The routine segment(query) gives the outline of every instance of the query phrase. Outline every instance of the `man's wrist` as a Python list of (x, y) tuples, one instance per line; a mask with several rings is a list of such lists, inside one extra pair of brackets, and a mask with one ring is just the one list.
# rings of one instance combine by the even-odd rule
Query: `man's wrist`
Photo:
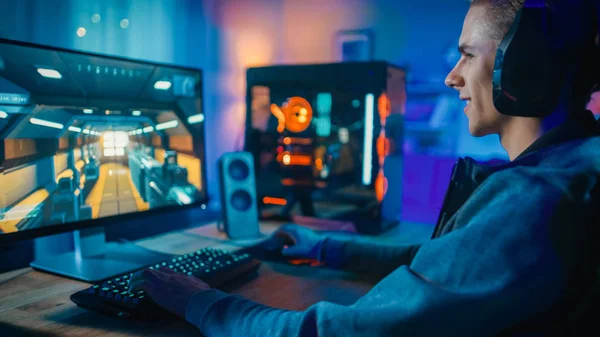
[(188, 299), (185, 309), (185, 319), (190, 323), (198, 327), (199, 327), (204, 317), (210, 306), (221, 299), (231, 295), (215, 289), (208, 289), (195, 294)]
[(326, 258), (326, 251), (325, 247), (326, 243), (329, 238), (326, 237), (319, 240), (317, 254), (317, 260), (322, 263), (324, 263)]
[(341, 268), (343, 262), (346, 243), (342, 241), (331, 238), (325, 238), (322, 242), (320, 249), (320, 261), (329, 267), (334, 268)]

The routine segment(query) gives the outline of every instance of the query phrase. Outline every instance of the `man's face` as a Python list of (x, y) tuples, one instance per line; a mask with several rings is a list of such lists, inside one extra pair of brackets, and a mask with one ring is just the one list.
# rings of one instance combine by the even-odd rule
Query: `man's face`
[(596, 115), (600, 115), (600, 91), (596, 91), (591, 95), (590, 100), (587, 105), (586, 109), (591, 111)]
[(497, 42), (487, 37), (484, 24), (486, 20), (484, 5), (473, 5), (469, 10), (464, 21), (462, 32), (459, 41), (459, 49), (461, 53), (461, 57), (454, 68), (448, 75), (445, 82), (447, 86), (452, 87), (459, 91), (460, 98), (466, 102), (465, 113), (469, 121), (469, 130), (472, 135), (477, 137), (499, 133), (507, 118), (496, 109), (493, 103), (492, 76), (497, 46)]

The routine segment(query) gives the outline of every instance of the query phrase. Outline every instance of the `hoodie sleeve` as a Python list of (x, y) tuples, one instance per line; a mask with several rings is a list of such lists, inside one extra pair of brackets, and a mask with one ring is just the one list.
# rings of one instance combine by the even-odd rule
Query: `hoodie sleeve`
[[(186, 318), (208, 337), (243, 335), (248, 337), (285, 336), (372, 336), (493, 336), (527, 318), (544, 312), (561, 299), (568, 283), (568, 269), (575, 264), (575, 254), (562, 254), (567, 251), (578, 251), (580, 221), (572, 215), (582, 210), (575, 206), (578, 200), (561, 186), (543, 183), (537, 178), (513, 172), (489, 179), (457, 215), (456, 221), (466, 224), (452, 232), (422, 245), (411, 264), (400, 267), (381, 281), (367, 294), (352, 305), (344, 306), (322, 301), (301, 312), (276, 309), (239, 297), (212, 290), (198, 294), (191, 299), (187, 307)], [(507, 187), (506, 181), (514, 182)]]
[(322, 249), (322, 259), (327, 267), (344, 270), (352, 272), (384, 276), (390, 273), (401, 266), (410, 264), (419, 248), (421, 244), (401, 244), (397, 245), (362, 242), (354, 240), (350, 241), (346, 241), (332, 238), (327, 238), (324, 243)]

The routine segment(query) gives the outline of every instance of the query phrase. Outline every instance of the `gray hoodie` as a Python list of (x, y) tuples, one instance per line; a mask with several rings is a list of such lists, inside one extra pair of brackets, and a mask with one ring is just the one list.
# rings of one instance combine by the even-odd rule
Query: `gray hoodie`
[(543, 137), (516, 160), (495, 168), (485, 167), (468, 158), (461, 162), (465, 169), (460, 180), (456, 171), (443, 211), (432, 239), (424, 244), (393, 246), (385, 246), (328, 239), (324, 243), (325, 263), (331, 267), (377, 273), (385, 276), (372, 290), (352, 305), (319, 302), (303, 311), (291, 311), (272, 308), (240, 297), (213, 290), (196, 294), (186, 308), (186, 319), (198, 327), (205, 336), (328, 336), (429, 336), (529, 336), (548, 335), (576, 307), (593, 280), (597, 260), (591, 258), (591, 251), (598, 243), (593, 235), (600, 224), (592, 220), (599, 204), (592, 197), (600, 181), (600, 137), (586, 133), (579, 123), (564, 126), (552, 135)]

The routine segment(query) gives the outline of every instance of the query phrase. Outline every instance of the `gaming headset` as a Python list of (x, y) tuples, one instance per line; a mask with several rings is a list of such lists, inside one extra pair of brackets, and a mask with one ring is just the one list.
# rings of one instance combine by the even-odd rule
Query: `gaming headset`
[[(584, 84), (577, 87), (591, 89), (594, 83), (598, 83), (599, 74), (600, 53), (594, 39), (598, 35), (597, 0), (558, 0), (548, 7), (545, 1), (526, 0), (524, 6), (519, 10), (511, 27), (498, 47), (493, 71), (493, 98), (496, 109), (506, 115), (528, 117), (544, 117), (550, 115), (556, 108), (562, 95), (567, 90), (572, 90), (569, 94), (572, 100), (578, 101), (576, 107), (585, 104), (581, 99), (589, 99), (590, 92), (580, 93), (581, 89), (566, 88), (565, 83), (575, 83)], [(577, 71), (584, 68), (587, 71)]]

